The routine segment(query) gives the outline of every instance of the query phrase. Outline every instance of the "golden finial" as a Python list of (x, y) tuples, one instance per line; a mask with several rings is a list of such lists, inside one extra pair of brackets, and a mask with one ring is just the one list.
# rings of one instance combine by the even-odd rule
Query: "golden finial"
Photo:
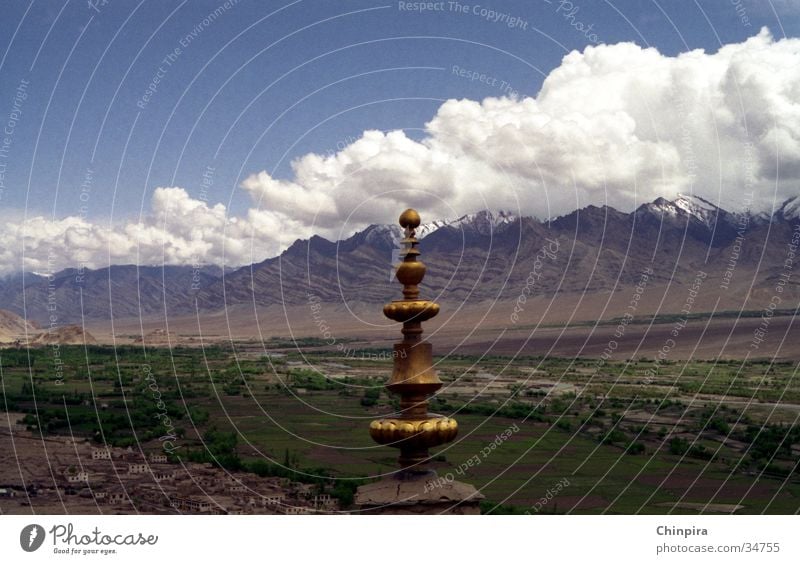
[(404, 228), (412, 229), (413, 230), (420, 226), (421, 220), (419, 213), (416, 210), (408, 208), (400, 216), (399, 220), (399, 224)]
[(383, 309), (385, 316), (402, 324), (403, 340), (394, 345), (394, 367), (390, 382), (387, 387), (391, 392), (400, 396), (400, 417), (373, 421), (370, 426), (370, 434), (376, 442), (400, 448), (400, 466), (407, 471), (425, 471), (420, 467), (429, 457), (428, 448), (451, 441), (457, 435), (457, 424), (454, 419), (427, 413), (428, 397), (441, 387), (442, 383), (433, 369), (431, 344), (421, 340), (422, 328), (420, 324), (439, 313), (439, 305), (431, 301), (419, 299), (419, 285), (424, 278), (426, 267), (418, 258), (420, 254), (417, 248), (416, 230), (420, 224), (420, 216), (416, 210), (407, 209), (400, 215), (399, 222), (404, 231), (402, 261), (397, 267), (396, 277), (403, 285), (403, 299), (386, 304)]
[(416, 247), (420, 243), (417, 239), (415, 230), (420, 224), (420, 217), (417, 211), (412, 209), (407, 209), (400, 215), (399, 222), (405, 231), (405, 238), (400, 242), (406, 247), (401, 253), (402, 261), (396, 268), (396, 277), (403, 286), (403, 300), (396, 300), (384, 306), (383, 311), (385, 316), (393, 320), (404, 324), (402, 331), (407, 342), (419, 340), (422, 332), (421, 323), (437, 315), (439, 311), (439, 305), (433, 302), (425, 300), (419, 300), (419, 285), (425, 276), (426, 268), (424, 263), (418, 259), (420, 252)]

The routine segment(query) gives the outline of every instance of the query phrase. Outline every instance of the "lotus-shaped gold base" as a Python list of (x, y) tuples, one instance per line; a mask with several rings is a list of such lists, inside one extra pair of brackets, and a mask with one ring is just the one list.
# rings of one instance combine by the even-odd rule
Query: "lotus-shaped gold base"
[(406, 323), (412, 321), (419, 323), (426, 321), (436, 316), (439, 312), (440, 306), (433, 302), (425, 300), (396, 300), (384, 306), (383, 311), (385, 316), (397, 322)]
[(454, 439), (458, 431), (458, 425), (455, 419), (441, 416), (434, 416), (426, 419), (415, 420), (390, 418), (372, 421), (370, 425), (370, 435), (377, 443), (405, 448), (428, 448), (447, 443)]

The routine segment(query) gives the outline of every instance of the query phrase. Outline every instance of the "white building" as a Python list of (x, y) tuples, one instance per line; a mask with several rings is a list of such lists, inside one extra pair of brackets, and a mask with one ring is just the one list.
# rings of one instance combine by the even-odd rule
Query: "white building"
[(285, 514), (290, 515), (309, 514), (313, 511), (308, 507), (300, 506), (286, 506), (285, 509)]
[(106, 497), (108, 504), (116, 504), (124, 502), (128, 498), (124, 492), (110, 492)]
[(111, 455), (110, 450), (106, 447), (101, 448), (94, 448), (92, 451), (92, 460), (111, 460)]
[(314, 496), (312, 500), (314, 506), (318, 508), (321, 507), (329, 507), (335, 504), (335, 500), (331, 496), (330, 494), (320, 494)]
[(172, 506), (182, 510), (193, 512), (210, 512), (214, 506), (209, 499), (195, 497), (179, 497), (173, 501)]
[(269, 506), (278, 505), (282, 504), (285, 499), (285, 495), (281, 493), (275, 493), (262, 496), (262, 503)]
[(175, 471), (154, 471), (152, 472), (154, 480), (158, 482), (174, 480), (175, 476)]
[(88, 482), (89, 477), (88, 472), (84, 471), (79, 471), (75, 473), (67, 475), (67, 479), (68, 483), (83, 483)]

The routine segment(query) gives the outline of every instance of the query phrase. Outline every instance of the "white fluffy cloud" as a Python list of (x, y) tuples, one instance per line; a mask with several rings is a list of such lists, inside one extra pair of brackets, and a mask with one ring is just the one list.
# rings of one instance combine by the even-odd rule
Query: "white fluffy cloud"
[(424, 209), (430, 215), (451, 216), (484, 207), (509, 209), (548, 218), (587, 204), (609, 204), (625, 211), (659, 196), (672, 197), (681, 192), (695, 193), (733, 210), (743, 206), (743, 191), (752, 189), (759, 207), (796, 193), (800, 167), (800, 39), (774, 40), (766, 29), (743, 43), (728, 45), (711, 55), (699, 49), (672, 57), (629, 43), (596, 46), (569, 53), (549, 75), (536, 98), (488, 98), (482, 101), (447, 100), (426, 127), (427, 137), (416, 142), (401, 132), (366, 131), (360, 139), (333, 156), (306, 155), (293, 163), (294, 179), (276, 180), (264, 171), (249, 178), (243, 184), (264, 205), (293, 218), (330, 229), (346, 218), (356, 224), (392, 219), (398, 207), (409, 203)]
[(181, 188), (156, 188), (152, 198), (150, 213), (140, 221), (112, 227), (94, 224), (78, 217), (69, 217), (55, 221), (39, 216), (20, 221), (7, 221), (0, 237), (0, 275), (21, 270), (49, 274), (70, 266), (95, 268), (116, 264), (140, 264), (144, 265), (177, 264), (185, 265), (200, 264), (238, 265), (251, 263), (277, 254), (286, 243), (306, 233), (299, 224), (264, 210), (250, 209), (244, 217), (229, 217), (224, 205), (218, 204), (209, 207), (206, 203), (192, 198)]
[(394, 222), (399, 210), (409, 205), (424, 210), (426, 218), (449, 217), (489, 207), (548, 218), (588, 204), (608, 204), (625, 211), (659, 196), (673, 197), (680, 192), (695, 193), (734, 211), (743, 209), (746, 192), (753, 191), (754, 207), (768, 208), (775, 202), (796, 194), (800, 172), (800, 39), (774, 40), (766, 29), (742, 43), (726, 45), (713, 54), (697, 50), (671, 57), (631, 43), (594, 46), (568, 54), (548, 76), (536, 98), (487, 98), (482, 101), (448, 100), (438, 110), (421, 140), (410, 139), (403, 131), (369, 131), (334, 155), (309, 154), (294, 160), (292, 179), (278, 179), (263, 171), (248, 177), (241, 186), (253, 197), (254, 206), (245, 217), (229, 217), (221, 203), (210, 207), (177, 188), (159, 188), (152, 199), (152, 211), (143, 222), (110, 228), (71, 218), (53, 222), (36, 217), (5, 231), (0, 253), (5, 265), (19, 263), (19, 250), (24, 240), (26, 268), (40, 271), (54, 245), (60, 266), (73, 265), (77, 259), (93, 266), (124, 262), (190, 264), (194, 262), (243, 264), (274, 255), (294, 239), (316, 233), (335, 239), (374, 222)]

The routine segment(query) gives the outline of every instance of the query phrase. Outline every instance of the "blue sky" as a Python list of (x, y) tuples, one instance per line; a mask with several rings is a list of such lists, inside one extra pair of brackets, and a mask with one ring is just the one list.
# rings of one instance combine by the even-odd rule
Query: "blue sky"
[[(399, 10), (399, 2), (343, 1), (259, 2), (240, 0), (182, 48), (179, 41), (222, 4), (217, 1), (111, 1), (105, 5), (99, 0), (93, 10), (87, 2), (5, 1), (0, 36), (4, 39), (0, 100), (12, 101), (20, 79), (31, 83), (15, 133), (2, 206), (59, 216), (74, 213), (87, 168), (95, 170), (88, 215), (103, 218), (136, 215), (156, 186), (184, 185), (190, 193), (200, 192), (205, 166), (215, 166), (217, 175), (209, 200), (232, 204), (231, 212), (247, 207), (248, 199), (235, 188), (245, 175), (264, 169), (286, 177), (290, 158), (309, 152), (328, 152), (369, 129), (422, 128), (444, 99), (497, 96), (504, 81), (522, 95), (536, 95), (543, 78), (570, 49), (581, 49), (591, 41), (569, 23), (590, 25), (603, 42), (636, 41), (670, 55), (696, 47), (714, 51), (721, 44), (743, 40), (767, 24), (775, 35), (797, 36), (800, 11), (784, 3), (752, 2), (742, 4), (751, 26), (743, 25), (732, 1), (674, 2), (575, 2), (578, 17), (566, 18), (568, 5), (543, 1), (485, 3), (481, 6), (520, 18), (527, 29), (492, 22), (470, 10), (464, 15), (448, 2), (442, 11)], [(143, 109), (136, 106), (164, 60), (177, 47), (182, 50)], [(453, 75), (453, 64), (498, 78), (495, 86)], [(288, 108), (305, 96), (309, 97), (281, 116)]]
[[(237, 186), (251, 174), (264, 170), (277, 179), (292, 178), (290, 160), (311, 152), (325, 154), (339, 150), (369, 129), (403, 129), (412, 140), (424, 137), (423, 128), (447, 98), (481, 100), (515, 91), (522, 97), (536, 95), (546, 77), (568, 52), (596, 43), (633, 42), (671, 56), (695, 48), (714, 52), (723, 44), (742, 42), (766, 25), (776, 39), (798, 36), (800, 12), (797, 1), (712, 0), (658, 2), (626, 0), (616, 2), (541, 0), (470, 3), (440, 2), (421, 12), (410, 2), (304, 0), (295, 2), (240, 0), (225, 8), (220, 0), (172, 1), (99, 0), (66, 2), (5, 0), (0, 21), (0, 117), (9, 116), (21, 83), (26, 85), (8, 150), (1, 203), (5, 215), (79, 216), (99, 223), (135, 219), (147, 211), (157, 186), (182, 186), (190, 196), (224, 204), (231, 215), (246, 213), (253, 201)], [(475, 82), (453, 71), (453, 66), (487, 76)], [(215, 169), (213, 186), (203, 188), (203, 175), (209, 165)], [(159, 84), (146, 100), (148, 86), (159, 74)]]

